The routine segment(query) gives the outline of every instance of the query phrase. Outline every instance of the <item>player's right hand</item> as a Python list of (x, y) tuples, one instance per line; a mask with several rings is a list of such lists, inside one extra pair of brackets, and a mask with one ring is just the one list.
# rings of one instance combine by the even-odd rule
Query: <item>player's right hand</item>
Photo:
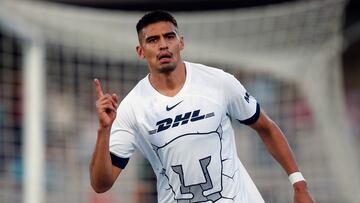
[(100, 83), (98, 79), (94, 79), (95, 86), (97, 98), (96, 103), (96, 108), (98, 116), (100, 128), (110, 128), (112, 124), (116, 117), (116, 115), (118, 104), (118, 96), (115, 94), (109, 95), (111, 94), (103, 94), (103, 92)]

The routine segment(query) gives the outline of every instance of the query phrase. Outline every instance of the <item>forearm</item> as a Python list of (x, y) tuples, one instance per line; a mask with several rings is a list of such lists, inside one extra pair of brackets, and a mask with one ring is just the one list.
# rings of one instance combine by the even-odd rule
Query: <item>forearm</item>
[(267, 149), (271, 154), (278, 162), (284, 169), (287, 173), (289, 175), (294, 172), (300, 171), (299, 170), (292, 152), (288, 143), (284, 135), (281, 131), (279, 127), (272, 121), (270, 119), (270, 127), (262, 130), (258, 130), (258, 132), (261, 138), (266, 146)]
[[(261, 112), (259, 118), (257, 122), (250, 126), (257, 131), (267, 148), (273, 157), (277, 160), (287, 173), (289, 175), (295, 172), (298, 172), (299, 170), (292, 152), (283, 133), (281, 131), (279, 127), (269, 118), (265, 114)], [(307, 188), (307, 185), (305, 181), (300, 181), (303, 178), (296, 178), (300, 180), (298, 181), (293, 179), (294, 199), (294, 203), (315, 203), (311, 196)]]
[(90, 174), (91, 184), (93, 188), (96, 192), (104, 192), (108, 190), (112, 186), (113, 182), (112, 164), (109, 149), (109, 138), (110, 128), (99, 128), (97, 138), (95, 149), (91, 159), (90, 168)]

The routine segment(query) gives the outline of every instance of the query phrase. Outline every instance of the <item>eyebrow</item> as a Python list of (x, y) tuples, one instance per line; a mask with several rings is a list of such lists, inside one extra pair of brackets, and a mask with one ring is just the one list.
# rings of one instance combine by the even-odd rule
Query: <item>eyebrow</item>
[(176, 32), (174, 31), (170, 31), (172, 32), (168, 32), (164, 34), (165, 36), (172, 35), (172, 34), (176, 35)]
[[(159, 38), (159, 35), (152, 35), (147, 37), (146, 36), (145, 41), (148, 41), (150, 39), (155, 39)], [(176, 35), (176, 32), (175, 31), (172, 31), (168, 32), (162, 35), (167, 36), (172, 35)]]

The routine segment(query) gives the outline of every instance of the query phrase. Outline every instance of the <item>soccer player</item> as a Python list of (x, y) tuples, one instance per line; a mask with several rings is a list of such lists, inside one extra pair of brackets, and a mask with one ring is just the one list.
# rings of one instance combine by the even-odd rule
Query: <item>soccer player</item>
[(221, 70), (203, 65), (184, 61), (181, 56), (181, 52), (184, 48), (184, 39), (179, 34), (176, 20), (169, 13), (161, 11), (154, 11), (143, 16), (136, 25), (139, 43), (136, 49), (137, 55), (142, 59), (146, 60), (149, 70), (149, 74), (139, 82), (118, 106), (119, 99), (116, 94), (104, 94), (99, 81), (95, 78), (95, 87), (97, 95), (96, 107), (99, 120), (99, 125), (96, 144), (90, 165), (90, 174), (91, 184), (94, 190), (100, 193), (109, 190), (121, 172), (125, 167), (134, 150), (140, 150), (149, 161), (157, 177), (157, 184), (158, 202), (166, 203), (177, 202), (219, 202), (260, 203), (265, 202), (244, 167), (238, 158), (231, 121), (236, 119), (241, 123), (247, 125), (256, 130), (271, 154), (281, 165), (287, 173), (294, 189), (294, 202), (299, 203), (313, 203), (305, 181), (299, 170), (288, 144), (283, 134), (276, 124), (263, 112), (257, 102), (234, 76)]

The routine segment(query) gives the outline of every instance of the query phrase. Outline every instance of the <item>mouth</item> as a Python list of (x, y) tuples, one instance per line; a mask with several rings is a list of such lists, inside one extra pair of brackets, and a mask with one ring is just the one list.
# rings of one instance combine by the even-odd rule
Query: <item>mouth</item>
[(162, 63), (166, 63), (170, 62), (172, 58), (172, 54), (169, 52), (161, 52), (163, 53), (159, 53), (157, 57), (160, 62)]

